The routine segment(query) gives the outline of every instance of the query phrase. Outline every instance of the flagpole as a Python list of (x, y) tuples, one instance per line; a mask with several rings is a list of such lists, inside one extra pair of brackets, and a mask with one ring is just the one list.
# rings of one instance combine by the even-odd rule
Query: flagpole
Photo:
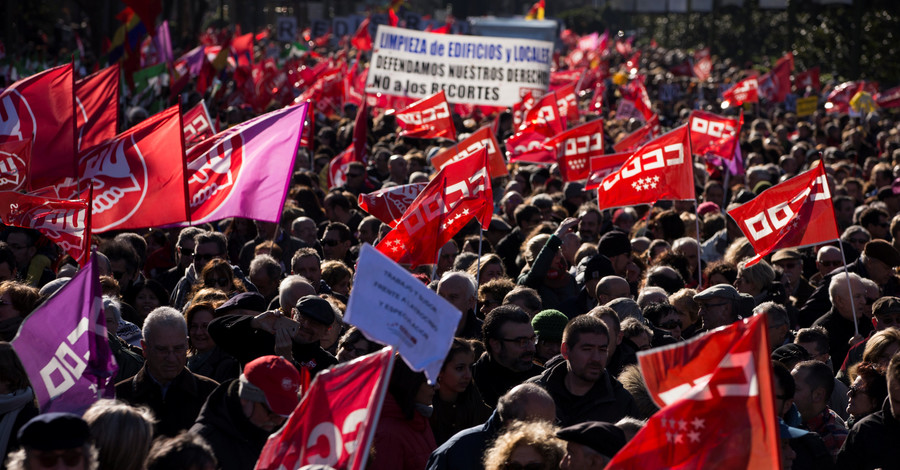
[(848, 289), (848, 293), (850, 300), (852, 311), (854, 326), (855, 336), (859, 336), (858, 323), (857, 316), (855, 308), (855, 304), (852, 299), (853, 299), (853, 295), (852, 288), (849, 276), (849, 272), (847, 266), (845, 255), (842, 242), (838, 240), (839, 247), (841, 252), (844, 271), (846, 277)]
[(700, 218), (698, 206), (699, 207), (695, 200), (695, 218), (696, 236), (698, 243), (698, 269), (696, 277), (698, 281), (698, 290), (702, 284), (702, 246), (701, 235), (699, 225), (699, 218)]

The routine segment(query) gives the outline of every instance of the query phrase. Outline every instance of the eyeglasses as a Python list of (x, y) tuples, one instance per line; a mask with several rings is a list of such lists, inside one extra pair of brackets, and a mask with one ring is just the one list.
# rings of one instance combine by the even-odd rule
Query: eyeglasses
[(324, 246), (334, 247), (341, 243), (341, 241), (340, 240), (328, 239), (324, 239), (320, 241)]
[(28, 453), (39, 462), (42, 467), (52, 468), (57, 466), (59, 460), (62, 459), (62, 460), (66, 466), (73, 467), (81, 463), (84, 456), (81, 449), (67, 449), (69, 450), (45, 451), (32, 450)]
[(525, 347), (530, 344), (536, 344), (537, 339), (535, 335), (530, 336), (525, 336), (514, 338), (500, 338), (501, 341), (514, 343), (520, 347)]
[(852, 386), (849, 388), (848, 395), (850, 397), (854, 397), (858, 394), (867, 394), (867, 390), (865, 388), (858, 386)]
[(211, 278), (206, 280), (206, 284), (210, 286), (227, 287), (231, 285), (231, 280), (227, 278)]
[(505, 470), (541, 470), (545, 467), (543, 463), (538, 463), (534, 462), (526, 464), (522, 464), (518, 462), (507, 461), (502, 468)]
[(191, 257), (194, 256), (194, 251), (195, 250), (187, 248), (178, 246), (179, 253), (183, 256), (187, 257)]

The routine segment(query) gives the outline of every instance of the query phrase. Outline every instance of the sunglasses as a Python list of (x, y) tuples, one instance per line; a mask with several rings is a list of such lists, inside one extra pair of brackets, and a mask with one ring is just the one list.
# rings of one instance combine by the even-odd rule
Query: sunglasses
[(52, 468), (57, 466), (59, 460), (61, 459), (66, 466), (73, 467), (82, 462), (84, 456), (82, 450), (78, 449), (68, 449), (70, 450), (54, 451), (30, 451), (30, 456), (36, 459), (42, 467)]
[(212, 286), (223, 287), (227, 287), (231, 284), (231, 280), (227, 278), (212, 278), (207, 280), (206, 284)]
[(221, 254), (202, 254), (196, 253), (195, 255), (194, 253), (194, 258), (199, 261), (209, 261), (215, 258), (221, 257)]
[(320, 242), (324, 245), (330, 247), (334, 247), (341, 243), (341, 241), (340, 240), (328, 239), (324, 239)]
[(178, 247), (179, 251), (182, 256), (194, 256), (194, 250), (192, 249), (182, 247)]

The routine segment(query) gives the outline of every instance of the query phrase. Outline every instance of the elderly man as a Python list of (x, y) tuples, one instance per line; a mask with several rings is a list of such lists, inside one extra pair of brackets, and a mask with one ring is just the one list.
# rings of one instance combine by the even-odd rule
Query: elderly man
[(192, 425), (208, 396), (218, 384), (211, 379), (191, 373), (186, 367), (188, 344), (188, 329), (183, 315), (172, 307), (159, 307), (151, 312), (145, 319), (141, 344), (145, 361), (143, 368), (134, 376), (116, 384), (116, 398), (135, 406), (148, 406), (157, 419), (156, 435), (174, 436)]
[(753, 298), (746, 294), (740, 294), (733, 286), (726, 284), (717, 284), (697, 294), (692, 298), (700, 305), (699, 315), (702, 323), (701, 329), (707, 332), (719, 327), (728, 325), (750, 314), (754, 305)]
[(481, 340), (481, 333), (482, 321), (476, 317), (474, 310), (476, 305), (476, 282), (473, 276), (467, 273), (457, 271), (445, 272), (437, 285), (437, 293), (457, 308), (462, 314), (455, 336), (470, 339)]
[(540, 373), (543, 369), (532, 362), (535, 352), (536, 336), (530, 322), (531, 318), (519, 307), (512, 305), (501, 305), (488, 314), (482, 327), (482, 333), (486, 350), (473, 366), (473, 378), (486, 404), (492, 407), (496, 406), (498, 398), (515, 386)]
[(783, 249), (778, 251), (771, 257), (772, 264), (780, 268), (783, 273), (781, 280), (785, 287), (786, 292), (790, 297), (791, 305), (796, 308), (802, 307), (815, 290), (802, 275), (803, 269), (801, 253), (793, 249)]
[(817, 271), (810, 280), (812, 287), (818, 287), (826, 275), (843, 264), (840, 249), (834, 246), (826, 245), (819, 249), (816, 255), (816, 267)]
[(60, 469), (83, 470), (94, 470), (99, 467), (96, 459), (97, 451), (91, 443), (90, 427), (81, 417), (71, 413), (53, 412), (36, 416), (24, 424), (18, 433), (18, 439), (21, 449), (10, 454), (7, 469), (14, 470)]
[(895, 468), (900, 459), (900, 448), (897, 444), (900, 440), (900, 355), (894, 355), (890, 361), (886, 375), (888, 387), (888, 398), (884, 403), (882, 409), (866, 417), (855, 425), (847, 437), (837, 456), (837, 468), (854, 470), (858, 469)]
[(831, 277), (829, 287), (829, 292), (832, 308), (816, 320), (812, 325), (821, 326), (828, 332), (830, 342), (829, 353), (840, 360), (846, 357), (850, 346), (849, 342), (855, 335), (855, 322), (858, 327), (860, 339), (865, 338), (873, 329), (872, 324), (866, 321), (862, 314), (866, 302), (865, 287), (860, 276), (854, 273), (847, 273), (841, 272)]

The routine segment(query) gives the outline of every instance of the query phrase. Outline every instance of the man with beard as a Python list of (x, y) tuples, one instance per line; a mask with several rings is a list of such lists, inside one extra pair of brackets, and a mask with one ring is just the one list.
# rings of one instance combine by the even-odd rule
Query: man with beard
[(626, 416), (638, 416), (634, 399), (615, 378), (611, 377), (605, 369), (608, 357), (609, 339), (609, 332), (605, 324), (599, 319), (589, 315), (582, 315), (569, 322), (564, 331), (561, 353), (565, 360), (547, 369), (538, 377), (531, 380), (546, 389), (553, 398), (556, 405), (557, 420), (561, 426), (569, 426), (587, 421), (615, 422)]
[(519, 307), (512, 305), (501, 305), (489, 313), (485, 319), (482, 329), (486, 350), (473, 367), (473, 378), (486, 404), (495, 407), (499, 398), (509, 390), (541, 372), (542, 368), (532, 362), (535, 352), (536, 337), (528, 315)]

